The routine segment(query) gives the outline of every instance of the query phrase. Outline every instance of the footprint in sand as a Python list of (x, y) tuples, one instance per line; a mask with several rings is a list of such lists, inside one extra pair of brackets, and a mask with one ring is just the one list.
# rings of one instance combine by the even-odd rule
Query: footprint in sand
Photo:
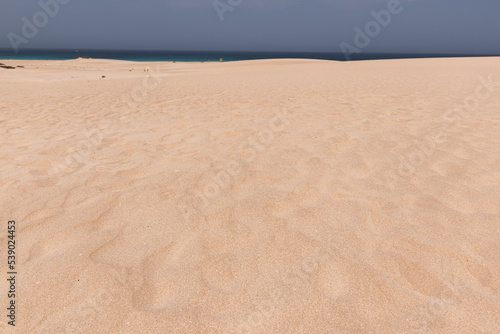
[(230, 251), (235, 247), (236, 247), (242, 236), (246, 234), (244, 227), (235, 220), (234, 215), (230, 212), (225, 212), (212, 215), (206, 217), (206, 225), (208, 228), (202, 233), (202, 241), (204, 246), (218, 253), (226, 253)]
[(70, 228), (57, 233), (50, 237), (42, 240), (33, 245), (29, 251), (29, 255), (28, 262), (34, 260), (45, 257), (48, 257), (55, 254), (59, 254), (64, 251), (70, 249), (75, 249), (83, 241), (77, 236), (81, 234), (88, 233), (88, 227), (78, 227), (76, 228)]
[[(104, 231), (115, 230), (117, 235), (114, 239), (93, 254), (92, 257), (100, 262), (104, 262), (111, 265), (130, 268), (138, 265), (147, 257), (176, 242), (183, 234), (189, 225), (178, 210), (176, 203), (166, 200), (160, 192), (152, 190), (129, 196), (121, 196), (111, 209), (100, 216), (95, 223), (96, 227)], [(130, 247), (131, 243), (140, 245), (134, 249)], [(127, 209), (131, 207), (136, 208), (132, 214)]]
[(499, 289), (497, 284), (495, 284), (495, 281), (491, 272), (488, 268), (480, 263), (476, 260), (465, 258), (464, 262), (469, 273), (476, 278), (476, 279), (484, 288), (490, 288), (497, 293)]
[(143, 279), (143, 285), (134, 293), (133, 302), (135, 307), (142, 310), (155, 311), (163, 310), (176, 311), (189, 305), (192, 301), (196, 300), (200, 297), (203, 290), (203, 286), (198, 264), (185, 257), (185, 251), (190, 248), (196, 238), (188, 238), (176, 244), (168, 247), (153, 255), (144, 260), (142, 265)]
[(446, 285), (423, 266), (416, 262), (405, 258), (400, 255), (393, 255), (393, 258), (398, 265), (400, 274), (404, 277), (414, 291), (426, 296), (436, 297), (439, 298), (444, 294), (449, 295), (451, 293)]
[(212, 289), (225, 294), (229, 294), (237, 292), (242, 286), (248, 276), (246, 274), (242, 264), (235, 256), (227, 255), (217, 255), (208, 263), (203, 266), (202, 271), (203, 278), (206, 284)]
[(330, 260), (323, 263), (321, 263), (319, 270), (315, 277), (315, 281), (316, 287), (321, 293), (329, 298), (334, 299), (338, 298), (343, 295), (347, 293), (348, 289), (348, 276), (344, 272), (340, 263), (335, 262)]

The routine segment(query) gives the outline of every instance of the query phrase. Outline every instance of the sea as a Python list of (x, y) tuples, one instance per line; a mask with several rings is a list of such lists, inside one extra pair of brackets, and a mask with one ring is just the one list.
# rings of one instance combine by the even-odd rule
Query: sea
[[(221, 57), (225, 61), (236, 61), (262, 59), (271, 59), (292, 58), (346, 61), (346, 57), (341, 53), (319, 53), (297, 52), (244, 52), (222, 51), (148, 51), (126, 50), (77, 50), (73, 49), (69, 50), (57, 49), (21, 49), (17, 54), (11, 49), (0, 49), (0, 59), (48, 60), (65, 60), (74, 59), (80, 57), (88, 57), (96, 59), (108, 59), (149, 62), (160, 61), (192, 62), (219, 61)], [(489, 56), (487, 55), (441, 54), (421, 54), (399, 53), (362, 53), (352, 54), (349, 60), (354, 61), (365, 60), (388, 59), (423, 58), (464, 57), (468, 57)]]

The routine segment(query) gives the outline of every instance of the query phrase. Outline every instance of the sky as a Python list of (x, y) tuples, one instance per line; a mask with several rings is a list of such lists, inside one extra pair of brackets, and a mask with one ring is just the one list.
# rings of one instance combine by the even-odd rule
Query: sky
[(500, 1), (496, 0), (269, 0), (0, 0), (0, 48), (25, 48), (164, 50), (262, 51), (323, 52), (343, 52), (345, 48), (362, 52), (488, 54), (500, 55)]

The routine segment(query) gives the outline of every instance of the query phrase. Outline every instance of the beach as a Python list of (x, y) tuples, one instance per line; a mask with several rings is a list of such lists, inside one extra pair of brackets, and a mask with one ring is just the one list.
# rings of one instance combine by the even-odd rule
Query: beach
[[(7, 308), (7, 221), (16, 221), (16, 331), (30, 333), (500, 333), (500, 57), (475, 58), (410, 59), (345, 62), (299, 59), (279, 59), (230, 62), (180, 63), (79, 59), (62, 61), (0, 60), (15, 69), (0, 68), (0, 131), (2, 234), (2, 281), (1, 306)], [(0, 323), (0, 333), (16, 332), (3, 314)]]

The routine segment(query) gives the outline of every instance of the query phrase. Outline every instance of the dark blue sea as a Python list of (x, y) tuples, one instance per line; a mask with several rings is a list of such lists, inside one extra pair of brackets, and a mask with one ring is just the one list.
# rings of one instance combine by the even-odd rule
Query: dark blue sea
[[(317, 53), (285, 52), (239, 52), (217, 51), (145, 51), (113, 50), (60, 50), (22, 49), (16, 54), (12, 49), (0, 49), (0, 59), (53, 60), (66, 60), (84, 56), (96, 59), (110, 59), (136, 61), (170, 61), (187, 62), (218, 61), (222, 58), (226, 61), (235, 61), (261, 59), (295, 58), (316, 59), (342, 61), (346, 60), (342, 53)], [(410, 58), (429, 58), (450, 57), (481, 56), (479, 55), (433, 54), (411, 54), (389, 53), (360, 53), (351, 55), (351, 60), (397, 59)]]

